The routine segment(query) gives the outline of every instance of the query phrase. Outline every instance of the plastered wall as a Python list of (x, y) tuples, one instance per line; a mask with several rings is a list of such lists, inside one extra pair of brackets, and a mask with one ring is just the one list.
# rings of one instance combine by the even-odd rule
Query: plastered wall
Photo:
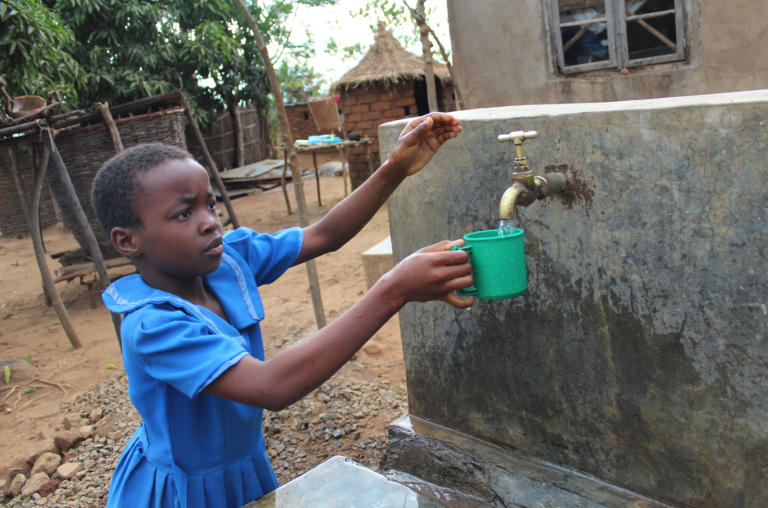
[(622, 75), (619, 70), (597, 71), (565, 76), (557, 72), (549, 42), (544, 0), (536, 0), (467, 2), (463, 0), (447, 0), (454, 70), (469, 108), (492, 107), (508, 105), (616, 101), (750, 90), (768, 88), (768, 61), (760, 56), (762, 41), (768, 39), (768, 3), (761, 0), (683, 0), (687, 33), (687, 59), (682, 62), (628, 69), (629, 75)]
[[(517, 210), (525, 236), (529, 291), (515, 300), (476, 303), (470, 310), (456, 310), (443, 303), (409, 304), (399, 314), (412, 414), (513, 450), (577, 470), (677, 507), (768, 507), (768, 118), (768, 91), (717, 95), (614, 103), (508, 107), (457, 112), (465, 132), (445, 145), (426, 168), (400, 186), (388, 203), (395, 260), (433, 242), (497, 226), (499, 200), (509, 181), (514, 153), (511, 145), (498, 143), (496, 135), (518, 129), (537, 130), (540, 137), (523, 145), (536, 175), (555, 170), (565, 171), (570, 180), (565, 193)], [(389, 155), (403, 121), (380, 126), (382, 157)]]

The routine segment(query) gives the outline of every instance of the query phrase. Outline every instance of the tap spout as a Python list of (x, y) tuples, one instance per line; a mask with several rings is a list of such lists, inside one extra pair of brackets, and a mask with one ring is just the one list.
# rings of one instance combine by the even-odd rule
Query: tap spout
[(515, 206), (517, 203), (519, 196), (528, 190), (523, 185), (518, 182), (516, 182), (506, 190), (502, 196), (499, 211), (499, 218), (503, 220), (514, 219)]

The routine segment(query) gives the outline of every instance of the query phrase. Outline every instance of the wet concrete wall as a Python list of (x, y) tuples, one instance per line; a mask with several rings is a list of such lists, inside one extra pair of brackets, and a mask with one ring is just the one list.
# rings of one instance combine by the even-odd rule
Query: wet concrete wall
[[(408, 304), (400, 315), (412, 414), (503, 446), (586, 473), (674, 506), (709, 507), (768, 506), (768, 145), (768, 91), (618, 103), (524, 106), (459, 112), (465, 132), (447, 144), (422, 172), (406, 181), (391, 198), (389, 206), (395, 260), (429, 243), (496, 226), (500, 196), (509, 184), (513, 146), (496, 142), (496, 135), (518, 129), (537, 130), (540, 136), (523, 147), (537, 175), (559, 168), (572, 179), (565, 194), (517, 210), (525, 236), (530, 289), (524, 296), (504, 302), (478, 302), (472, 309), (459, 311), (442, 303)], [(380, 127), (383, 156), (389, 155), (403, 122)]]

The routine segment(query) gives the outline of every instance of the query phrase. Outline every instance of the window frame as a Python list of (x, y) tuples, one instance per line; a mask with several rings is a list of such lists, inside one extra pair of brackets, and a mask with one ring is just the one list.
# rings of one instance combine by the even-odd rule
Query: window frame
[[(604, 0), (605, 12), (604, 16), (596, 21), (590, 20), (579, 22), (564, 24), (560, 22), (559, 0), (546, 0), (548, 8), (550, 30), (550, 34), (556, 54), (555, 62), (559, 73), (567, 75), (606, 69), (617, 69), (645, 66), (685, 60), (687, 43), (685, 35), (686, 31), (685, 22), (684, 0), (674, 0), (676, 38), (677, 42), (675, 53), (633, 60), (629, 60), (629, 47), (627, 37), (627, 14), (626, 0)], [(561, 29), (570, 26), (590, 25), (598, 22), (605, 22), (607, 26), (609, 47), (609, 60), (569, 66), (565, 67), (565, 62)], [(640, 18), (634, 16), (628, 20), (659, 17), (658, 13), (651, 13)]]

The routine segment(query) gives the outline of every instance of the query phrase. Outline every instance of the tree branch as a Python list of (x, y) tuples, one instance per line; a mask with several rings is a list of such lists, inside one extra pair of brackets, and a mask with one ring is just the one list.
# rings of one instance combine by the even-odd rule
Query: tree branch
[(447, 53), (436, 34), (426, 22), (424, 18), (420, 16), (417, 12), (410, 7), (405, 0), (402, 1), (411, 14), (414, 19), (420, 27), (424, 27), (432, 36), (437, 44), (443, 59), (445, 62), (454, 85), (458, 101), (458, 110), (464, 110), (465, 106), (462, 94), (460, 90), (459, 84), (454, 74), (450, 59), (448, 58)]

